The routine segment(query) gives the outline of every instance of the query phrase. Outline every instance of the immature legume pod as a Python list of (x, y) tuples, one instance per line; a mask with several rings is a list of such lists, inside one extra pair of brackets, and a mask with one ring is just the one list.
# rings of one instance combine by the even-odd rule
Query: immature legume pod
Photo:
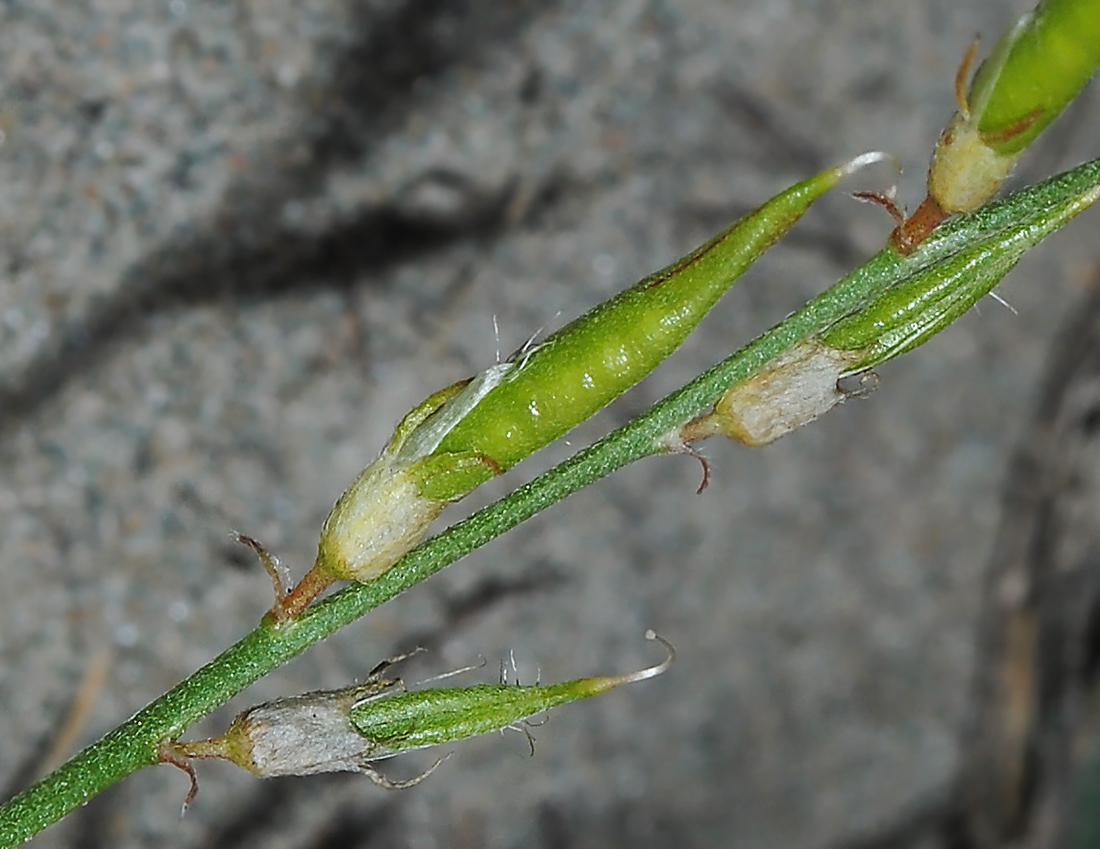
[[(520, 367), (504, 377), (440, 442), (438, 452), (471, 453), (489, 457), (501, 470), (509, 467), (581, 423), (648, 374), (680, 345), (731, 284), (827, 190), (859, 167), (888, 158), (882, 153), (868, 153), (787, 189), (690, 254), (587, 312), (521, 356)], [(447, 498), (459, 495), (437, 489), (431, 490), (434, 497)]]
[(261, 777), (304, 775), (344, 771), (365, 773), (384, 786), (399, 788), (413, 785), (433, 770), (407, 782), (390, 782), (374, 771), (373, 762), (405, 751), (456, 741), (508, 727), (526, 718), (564, 704), (594, 696), (626, 684), (643, 681), (665, 673), (676, 657), (671, 643), (648, 630), (645, 639), (659, 641), (668, 654), (661, 663), (627, 674), (582, 678), (548, 685), (486, 684), (405, 692), (401, 680), (382, 678), (382, 672), (405, 655), (382, 662), (362, 684), (337, 690), (318, 691), (259, 704), (240, 713), (221, 737), (189, 742), (170, 741), (167, 750), (183, 759), (226, 759)]

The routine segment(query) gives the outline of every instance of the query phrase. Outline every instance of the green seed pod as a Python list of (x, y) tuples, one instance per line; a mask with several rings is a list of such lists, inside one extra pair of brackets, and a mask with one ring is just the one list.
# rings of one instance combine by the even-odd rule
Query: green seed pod
[(918, 274), (892, 288), (863, 310), (839, 322), (821, 336), (821, 342), (841, 350), (864, 352), (854, 365), (856, 369), (870, 367), (917, 347), (959, 317), (992, 289), (1016, 263), (1027, 248), (1032, 246), (1025, 234), (1017, 233), (1010, 237), (997, 237), (979, 242), (933, 268)]
[(351, 708), (350, 719), (358, 732), (387, 755), (459, 740), (510, 727), (526, 718), (564, 704), (597, 695), (622, 685), (652, 678), (665, 672), (673, 662), (675, 655), (672, 645), (649, 630), (645, 639), (660, 641), (668, 653), (666, 659), (658, 665), (623, 675), (581, 678), (550, 685), (481, 684), (468, 687), (430, 689), (414, 692), (399, 693), (382, 700), (365, 700)]
[[(523, 355), (518, 369), (508, 374), (440, 443), (438, 451), (489, 457), (503, 470), (580, 424), (649, 373), (679, 346), (730, 285), (807, 210), (811, 203), (846, 176), (865, 165), (889, 158), (883, 154), (870, 152), (794, 186), (775, 197), (690, 254), (587, 312)], [(460, 497), (464, 493), (429, 484), (435, 497)]]
[(1100, 66), (1100, 0), (1044, 0), (1033, 10), (1026, 13), (1007, 31), (978, 70), (967, 93), (964, 79), (974, 52), (971, 48), (955, 82), (960, 108), (937, 144), (928, 179), (929, 194), (947, 214), (969, 211), (985, 203), (996, 193), (1022, 152), (1076, 96)]
[(362, 685), (331, 691), (320, 691), (258, 705), (238, 714), (224, 735), (208, 740), (168, 743), (171, 761), (193, 758), (218, 758), (230, 761), (260, 777), (315, 774), (327, 772), (361, 772), (388, 788), (404, 788), (419, 782), (441, 762), (413, 780), (393, 783), (376, 772), (373, 762), (409, 750), (450, 742), (513, 726), (524, 719), (563, 704), (599, 694), (624, 684), (641, 681), (666, 672), (676, 653), (668, 642), (649, 630), (645, 638), (661, 642), (668, 654), (663, 663), (628, 674), (577, 679), (550, 685), (479, 685), (405, 692), (400, 680), (381, 677), (387, 668), (407, 655), (380, 663)]

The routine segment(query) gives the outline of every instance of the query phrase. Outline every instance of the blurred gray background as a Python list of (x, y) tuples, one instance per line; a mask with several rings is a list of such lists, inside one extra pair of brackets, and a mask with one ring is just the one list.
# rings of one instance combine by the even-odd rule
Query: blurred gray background
[[(499, 344), (505, 353), (669, 261), (786, 185), (867, 149), (889, 150), (905, 163), (900, 200), (919, 202), (928, 152), (952, 109), (955, 65), (977, 31), (991, 40), (1030, 3), (933, 0), (653, 0), (462, 2), (439, 0), (18, 0), (0, 4), (0, 789), (19, 790), (46, 759), (75, 702), (89, 708), (69, 751), (109, 729), (245, 633), (270, 604), (269, 581), (229, 529), (259, 537), (299, 574), (311, 562), (320, 523), (334, 499), (384, 443), (397, 419), (429, 392), (489, 365)], [(166, 766), (136, 774), (36, 840), (35, 846), (792, 847), (942, 845), (929, 824), (955, 803), (987, 578), (1012, 454), (1027, 434), (1047, 353), (1097, 268), (1094, 212), (1026, 258), (1000, 290), (1017, 315), (988, 300), (924, 349), (882, 369), (880, 390), (761, 451), (708, 442), (712, 485), (698, 497), (699, 464), (679, 456), (649, 460), (592, 486), (385, 606), (241, 695), (191, 734), (217, 734), (239, 709), (263, 699), (352, 682), (382, 658), (420, 643), (433, 649), (402, 672), (411, 681), (488, 657), (487, 681), (510, 651), (528, 680), (632, 670), (657, 658), (641, 634), (652, 626), (680, 650), (669, 675), (555, 712), (541, 729), (534, 759), (518, 733), (465, 742), (435, 775), (411, 792), (386, 793), (358, 775), (261, 782), (224, 764), (200, 764), (201, 796), (180, 823), (186, 776)], [(885, 214), (837, 192), (820, 203), (652, 378), (569, 437), (575, 447), (616, 426), (800, 305), (878, 248), (893, 225)], [(1035, 180), (1099, 153), (1100, 111), (1094, 86), (1022, 163), (1016, 182)], [(444, 514), (451, 521), (571, 453), (558, 444)], [(431, 761), (429, 756), (387, 763), (389, 774), (405, 778)], [(885, 188), (886, 173), (857, 178), (849, 188)]]

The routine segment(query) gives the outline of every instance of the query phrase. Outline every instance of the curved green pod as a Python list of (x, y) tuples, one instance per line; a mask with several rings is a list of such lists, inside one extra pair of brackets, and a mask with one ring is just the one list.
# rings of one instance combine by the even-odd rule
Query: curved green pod
[[(643, 378), (676, 349), (734, 281), (809, 208), (812, 202), (854, 170), (887, 157), (871, 152), (823, 172), (784, 191), (693, 252), (587, 312), (518, 357), (517, 368), (492, 389), (440, 442), (437, 453), (474, 454), (489, 458), (501, 471), (561, 436)], [(421, 491), (446, 500), (466, 494), (423, 482)], [(486, 480), (493, 472), (484, 468), (481, 477)]]
[(663, 674), (674, 661), (675, 653), (671, 645), (650, 630), (645, 638), (660, 641), (668, 653), (666, 659), (658, 665), (622, 675), (581, 678), (547, 685), (483, 684), (465, 687), (439, 688), (394, 694), (385, 698), (366, 700), (352, 707), (349, 714), (350, 721), (360, 735), (377, 746), (379, 755), (386, 755), (464, 739), (508, 727), (524, 719), (567, 703), (601, 694), (624, 684), (637, 682)]

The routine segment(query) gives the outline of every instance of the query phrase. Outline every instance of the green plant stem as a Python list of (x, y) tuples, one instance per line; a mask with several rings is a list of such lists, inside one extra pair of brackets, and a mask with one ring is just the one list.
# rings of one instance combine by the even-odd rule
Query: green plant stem
[(664, 438), (679, 426), (708, 410), (730, 386), (748, 377), (792, 345), (823, 330), (893, 285), (953, 254), (977, 239), (1005, 230), (1041, 226), (1057, 209), (1100, 182), (1100, 160), (1096, 160), (945, 224), (907, 258), (889, 247), (772, 329), (611, 434), (498, 501), (421, 544), (387, 572), (371, 582), (351, 586), (307, 609), (298, 619), (276, 627), (267, 619), (232, 647), (46, 777), (0, 807), (0, 847), (14, 847), (139, 768), (158, 763), (161, 742), (180, 736), (188, 726), (228, 701), (240, 690), (332, 633), (569, 494), (638, 459), (664, 451)]

